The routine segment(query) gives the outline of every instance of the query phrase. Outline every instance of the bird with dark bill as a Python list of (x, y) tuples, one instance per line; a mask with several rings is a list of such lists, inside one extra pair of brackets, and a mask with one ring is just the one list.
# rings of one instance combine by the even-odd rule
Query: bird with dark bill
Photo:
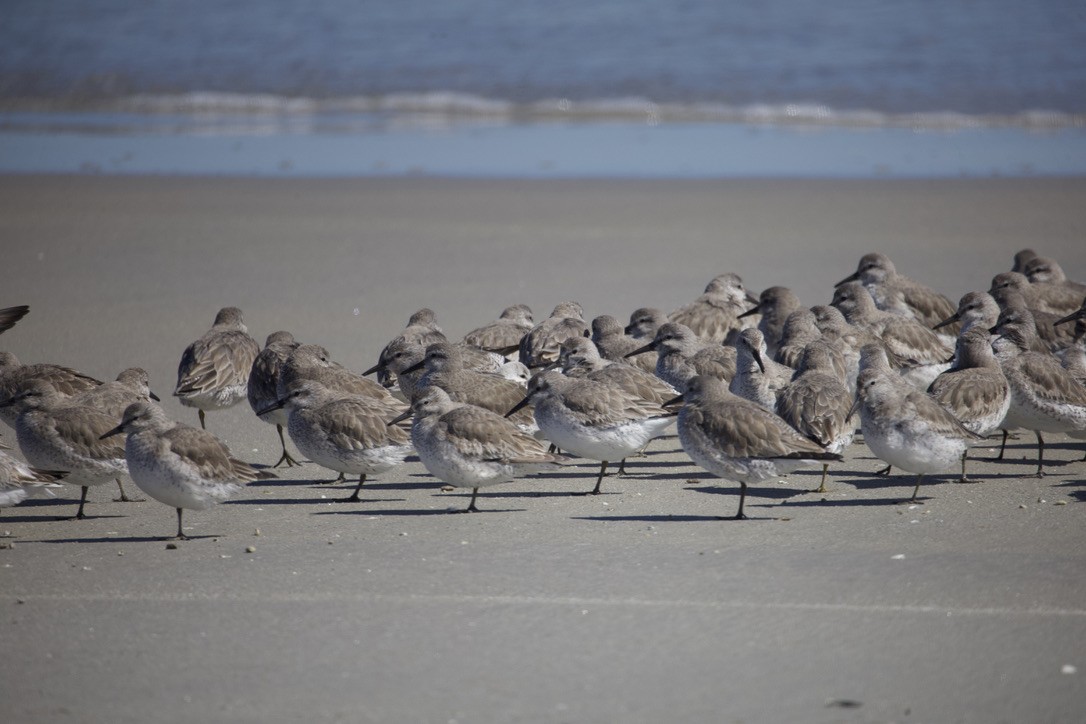
[(186, 540), (182, 520), (184, 509), (204, 510), (239, 492), (243, 484), (256, 480), (276, 478), (275, 474), (260, 470), (232, 456), (227, 446), (209, 432), (172, 421), (159, 406), (151, 402), (136, 402), (126, 408), (120, 424), (102, 434), (99, 439), (104, 441), (125, 432), (124, 453), (132, 479), (141, 490), (152, 498), (175, 509), (177, 517), (176, 540)]
[(684, 394), (669, 403), (683, 403), (678, 415), (678, 433), (683, 449), (695, 463), (721, 478), (738, 482), (741, 486), (739, 504), (735, 519), (746, 519), (744, 508), (748, 484), (779, 477), (801, 467), (843, 459), (840, 454), (829, 452), (794, 429), (778, 416), (749, 401), (732, 394), (720, 379), (699, 375), (688, 381)]

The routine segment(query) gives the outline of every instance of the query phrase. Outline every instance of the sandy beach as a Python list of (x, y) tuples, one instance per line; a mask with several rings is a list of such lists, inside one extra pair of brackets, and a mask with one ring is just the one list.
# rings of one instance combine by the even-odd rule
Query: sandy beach
[[(11, 722), (334, 721), (553, 722), (1079, 722), (1086, 716), (1081, 690), (1086, 668), (1086, 473), (1082, 442), (1048, 435), (1049, 475), (1036, 480), (1034, 437), (1023, 433), (998, 464), (987, 447), (975, 451), (974, 485), (955, 484), (951, 471), (921, 488), (922, 505), (899, 505), (912, 490), (913, 476), (876, 477), (880, 462), (858, 443), (831, 472), (830, 493), (812, 494), (821, 472), (814, 468), (750, 490), (747, 523), (718, 519), (734, 512), (739, 488), (691, 465), (673, 437), (656, 442), (596, 499), (568, 495), (592, 487), (596, 462), (485, 490), (478, 515), (446, 515), (468, 503), (463, 491), (445, 492), (417, 461), (367, 482), (361, 504), (338, 504), (351, 487), (320, 485), (336, 475), (312, 464), (284, 471), (210, 511), (186, 513), (191, 539), (167, 550), (175, 514), (159, 502), (115, 503), (113, 486), (91, 489), (87, 521), (56, 520), (75, 511), (78, 489), (0, 513), (0, 720)], [(266, 179), (93, 176), (0, 176), (1, 307), (28, 303), (32, 311), (0, 340), (24, 362), (55, 362), (107, 380), (129, 365), (145, 367), (170, 417), (196, 425), (196, 413), (170, 398), (180, 354), (225, 305), (241, 307), (254, 338), (284, 328), (360, 371), (419, 307), (432, 307), (448, 336), (457, 338), (517, 302), (529, 304), (539, 321), (561, 300), (578, 300), (589, 318), (653, 305), (668, 311), (695, 298), (714, 275), (734, 270), (754, 289), (788, 285), (809, 305), (824, 303), (865, 252), (882, 251), (904, 272), (953, 298), (985, 288), (1024, 246), (1058, 259), (1073, 279), (1086, 279), (1086, 177), (949, 180), (664, 180)], [(208, 416), (208, 427), (245, 460), (269, 466), (279, 455), (276, 433), (243, 405)]]

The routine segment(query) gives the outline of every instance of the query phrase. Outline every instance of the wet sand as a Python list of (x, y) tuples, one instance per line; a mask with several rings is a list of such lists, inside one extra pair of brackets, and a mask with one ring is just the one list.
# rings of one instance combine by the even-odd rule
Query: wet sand
[[(339, 504), (351, 487), (319, 485), (335, 475), (312, 464), (288, 470), (212, 510), (185, 514), (191, 540), (166, 549), (175, 514), (157, 502), (117, 504), (112, 486), (91, 490), (88, 521), (55, 520), (75, 512), (78, 491), (0, 512), (0, 629), (0, 720), (16, 722), (323, 721), (900, 721), (1082, 721), (1086, 641), (1085, 466), (1082, 443), (1051, 435), (1049, 476), (1035, 480), (1033, 437), (1023, 434), (997, 464), (986, 447), (975, 452), (974, 485), (955, 484), (951, 472), (921, 489), (922, 505), (900, 505), (912, 490), (913, 476), (876, 477), (880, 463), (858, 444), (831, 473), (830, 494), (815, 495), (819, 471), (812, 469), (751, 489), (747, 523), (718, 519), (734, 513), (738, 489), (690, 464), (673, 437), (655, 443), (596, 499), (568, 495), (592, 487), (596, 463), (485, 490), (476, 515), (446, 515), (468, 504), (463, 491), (444, 492), (417, 462), (374, 478), (358, 504)], [(524, 301), (541, 320), (559, 300), (577, 299), (587, 312), (625, 318), (639, 305), (672, 309), (694, 298), (713, 275), (736, 270), (754, 291), (774, 283), (792, 287), (806, 304), (825, 303), (864, 252), (883, 251), (906, 273), (953, 297), (982, 288), (1026, 245), (1059, 259), (1073, 278), (1086, 279), (1086, 178), (916, 181), (664, 181), (266, 180), (221, 178), (0, 176), (1, 306), (29, 304), (32, 311), (0, 340), (22, 360), (64, 363), (107, 380), (126, 366), (144, 366), (171, 417), (196, 425), (196, 413), (169, 399), (180, 354), (224, 305), (240, 305), (257, 340), (280, 328), (327, 347), (344, 364), (364, 370), (417, 307), (430, 306), (451, 338), (495, 317), (503, 306)], [(275, 431), (242, 406), (208, 416), (208, 426), (241, 457), (268, 466), (279, 456)]]

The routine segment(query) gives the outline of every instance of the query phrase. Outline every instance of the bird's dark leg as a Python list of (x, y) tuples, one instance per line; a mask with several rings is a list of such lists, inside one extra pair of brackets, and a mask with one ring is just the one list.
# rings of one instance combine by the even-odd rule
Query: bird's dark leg
[(326, 484), (332, 485), (341, 483), (346, 482), (346, 478), (344, 473), (339, 473), (338, 477), (332, 481), (328, 481)]
[(992, 460), (1003, 460), (1005, 451), (1007, 441), (1010, 433), (1008, 429), (1002, 429), (1002, 440), (999, 454)]
[(740, 482), (741, 490), (738, 511), (733, 519), (738, 520), (746, 520), (748, 519), (744, 512), (745, 497), (747, 488), (747, 484), (744, 482)]
[(82, 486), (81, 491), (81, 496), (79, 505), (75, 519), (85, 519), (84, 509), (87, 496), (89, 488), (86, 486)]
[(199, 420), (201, 425), (201, 429), (206, 429), (205, 418), (205, 413), (203, 409), (198, 408), (198, 412)]
[(177, 533), (175, 537), (176, 540), (189, 540), (188, 536), (183, 533), (182, 522), (183, 508), (176, 508), (177, 517), (178, 525), (177, 529)]
[(917, 502), (917, 496), (921, 483), (923, 475), (919, 473), (912, 497), (908, 502)]
[(114, 500), (114, 502), (144, 502), (145, 499), (133, 498), (129, 498), (126, 494), (121, 481), (119, 477), (116, 480), (120, 493), (120, 497)]
[(882, 476), (889, 476), (892, 468), (891, 464), (886, 466), (886, 467), (875, 472), (875, 475)]
[(820, 487), (812, 492), (819, 493), (823, 493), (827, 492), (826, 485), (826, 481), (828, 468), (828, 464), (824, 463)]
[(1036, 475), (1037, 478), (1044, 477), (1043, 466), (1043, 461), (1044, 441), (1040, 431), (1035, 431), (1038, 443), (1038, 456), (1037, 460), (1038, 464)]
[(478, 488), (473, 488), (471, 500), (468, 507), (465, 512), (479, 512), (479, 510), (476, 506), (476, 501), (478, 490)]
[(616, 475), (623, 476), (627, 474), (624, 467), (625, 463), (625, 457), (620, 461), (620, 465)]
[(966, 471), (966, 467), (968, 452), (967, 448), (962, 455), (962, 469), (961, 476), (958, 482), (961, 483), (968, 483), (973, 482), (968, 479)]
[(600, 494), (601, 484), (606, 470), (608, 465), (608, 461), (602, 461), (600, 470), (594, 489), (589, 493), (592, 495), (596, 495)]
[(278, 461), (272, 467), (278, 467), (284, 463), (289, 467), (296, 465), (300, 465), (300, 463), (289, 455), (285, 442), (282, 425), (277, 424), (276, 426), (282, 447), (282, 454)]
[(366, 479), (366, 473), (361, 473), (358, 484), (352, 495), (346, 499), (342, 499), (341, 502), (360, 502), (360, 492)]

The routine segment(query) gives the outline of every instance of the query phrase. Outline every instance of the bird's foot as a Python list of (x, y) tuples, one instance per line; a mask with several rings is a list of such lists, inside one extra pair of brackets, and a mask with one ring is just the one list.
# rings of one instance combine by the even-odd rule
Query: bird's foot
[(288, 468), (302, 465), (299, 461), (295, 459), (284, 450), (280, 458), (272, 467), (277, 468), (281, 465), (286, 464)]

